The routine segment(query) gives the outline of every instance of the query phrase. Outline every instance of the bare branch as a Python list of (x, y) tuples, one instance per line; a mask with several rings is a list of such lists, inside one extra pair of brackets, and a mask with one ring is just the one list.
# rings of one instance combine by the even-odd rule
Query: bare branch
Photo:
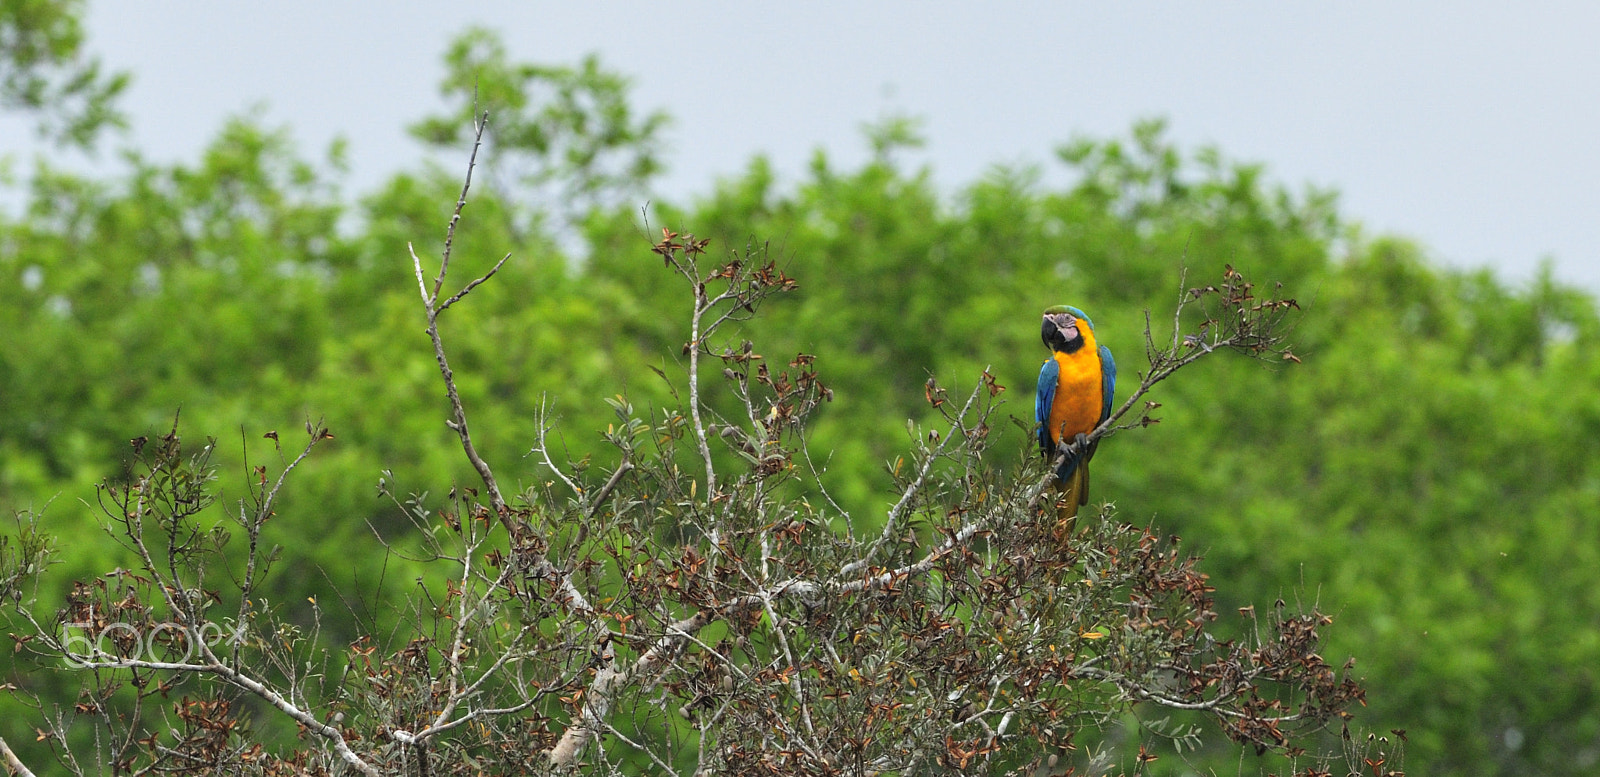
[(488, 123), (489, 113), (485, 111), (478, 114), (474, 121), (474, 140), (460, 194), (449, 222), (442, 252), (442, 261), (428, 300), (430, 308), (433, 300), (437, 300), (452, 257), (453, 245), (456, 230), (467, 202), (467, 196), (471, 186), (472, 176)]
[(167, 662), (120, 658), (79, 661), (79, 667), (89, 669), (142, 669), (212, 675), (252, 693), (283, 713), (311, 732), (327, 740), (342, 760), (360, 772), (371, 777), (377, 777), (380, 772), (353, 751), (339, 730), (316, 719), (266, 684), (228, 666), (219, 660), (204, 642), (197, 644), (205, 663)]
[(446, 309), (464, 297), (479, 285), (494, 276), (511, 257), (510, 252), (500, 260), (484, 275), (477, 278), (470, 282), (457, 293), (438, 306), (438, 311), (442, 313)]
[(0, 756), (14, 777), (34, 777), (34, 773), (27, 768), (16, 755), (4, 738), (0, 736)]
[[(487, 113), (475, 124), (475, 141), (461, 193), (449, 224), (440, 266), (430, 292), (422, 273), (420, 260), (412, 249), (411, 253), (423, 299), (429, 335), (451, 407), (451, 417), (445, 425), (457, 433), (463, 451), (484, 484), (495, 516), (507, 530), (514, 543), (521, 545), (527, 540), (525, 527), (516, 520), (503, 495), (491, 467), (477, 451), (470, 432), (464, 408), (445, 351), (437, 320), (442, 310), (492, 275), (506, 261), (505, 257), (486, 275), (470, 284), (442, 306), (435, 306), (450, 261), (455, 231), (464, 209), (478, 150), (487, 124)], [(586, 598), (572, 583), (568, 575), (555, 567), (541, 552), (529, 552), (527, 556), (529, 569), (536, 575), (551, 582), (568, 605), (582, 612), (593, 611)]]
[(586, 517), (592, 518), (603, 506), (611, 494), (621, 482), (623, 477), (635, 468), (630, 459), (624, 459), (619, 465), (604, 485), (595, 494), (589, 501), (590, 502)]
[(705, 470), (707, 502), (716, 499), (717, 485), (715, 469), (707, 439), (706, 427), (701, 414), (699, 359), (704, 348), (702, 340), (706, 335), (701, 332), (701, 318), (708, 308), (703, 284), (695, 280), (695, 308), (692, 318), (689, 351), (690, 362), (688, 370), (689, 401), (692, 424)]
[(550, 428), (546, 397), (542, 395), (536, 419), (538, 428), (537, 435), (537, 444), (529, 453), (538, 452), (545, 464), (568, 488), (575, 495), (581, 495), (582, 489), (567, 476), (554, 462), (550, 457), (547, 436)]
[(589, 686), (579, 718), (567, 730), (548, 754), (549, 761), (555, 768), (570, 768), (586, 745), (607, 725), (605, 721), (617, 691), (636, 678), (644, 677), (656, 671), (680, 649), (687, 635), (697, 632), (713, 619), (710, 613), (702, 611), (677, 622), (630, 666), (619, 669), (615, 666), (614, 646), (608, 642), (602, 651), (602, 666)]

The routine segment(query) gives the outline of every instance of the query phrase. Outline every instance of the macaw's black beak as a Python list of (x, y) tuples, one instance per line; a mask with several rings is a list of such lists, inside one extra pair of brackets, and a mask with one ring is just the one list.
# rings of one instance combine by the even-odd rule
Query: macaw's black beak
[(1079, 334), (1076, 320), (1066, 316), (1045, 316), (1042, 321), (1041, 334), (1043, 340), (1046, 345), (1054, 350), (1062, 349), (1069, 343), (1078, 338)]
[(1038, 334), (1051, 349), (1058, 350), (1078, 338), (1078, 323), (1072, 318), (1061, 315), (1055, 317), (1047, 316), (1038, 330)]

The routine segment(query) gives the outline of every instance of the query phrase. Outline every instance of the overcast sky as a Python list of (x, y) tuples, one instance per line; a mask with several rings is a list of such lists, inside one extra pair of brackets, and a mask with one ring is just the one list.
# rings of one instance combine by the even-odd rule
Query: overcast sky
[(337, 134), (350, 140), (354, 190), (364, 190), (423, 153), (402, 128), (439, 105), (440, 55), (448, 39), (474, 22), (499, 30), (517, 60), (569, 63), (590, 52), (635, 79), (637, 105), (672, 113), (665, 195), (705, 193), (714, 177), (740, 171), (755, 152), (768, 153), (787, 182), (798, 179), (812, 150), (820, 145), (847, 165), (865, 156), (858, 125), (892, 110), (926, 118), (928, 161), (941, 185), (953, 191), (996, 162), (1051, 162), (1054, 147), (1077, 134), (1119, 136), (1139, 117), (1163, 116), (1184, 148), (1215, 142), (1231, 158), (1263, 162), (1277, 181), (1334, 187), (1343, 193), (1343, 212), (1377, 232), (1399, 232), (1420, 239), (1438, 261), (1463, 266), (1492, 265), (1511, 280), (1526, 279), (1542, 257), (1553, 257), (1560, 278), (1600, 289), (1600, 4), (1471, 2), (1199, 3), (623, 2), (356, 3), (331, 1), (247, 3), (97, 0), (89, 15), (90, 47), (137, 77), (127, 97), (136, 146), (163, 160), (191, 159), (227, 116), (263, 104), (269, 121), (289, 124), (307, 154), (318, 153)]

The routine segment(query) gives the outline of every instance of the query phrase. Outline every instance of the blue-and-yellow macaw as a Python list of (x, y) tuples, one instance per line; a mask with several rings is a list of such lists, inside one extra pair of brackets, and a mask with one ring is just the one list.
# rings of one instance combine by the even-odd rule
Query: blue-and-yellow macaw
[[(1036, 396), (1036, 420), (1039, 425), (1039, 442), (1046, 460), (1053, 460), (1058, 453), (1058, 446), (1069, 444), (1090, 433), (1111, 414), (1116, 376), (1115, 362), (1109, 349), (1097, 343), (1092, 322), (1080, 309), (1059, 304), (1044, 310), (1041, 335), (1052, 356), (1042, 364)], [(1097, 448), (1097, 440), (1065, 460), (1056, 471), (1056, 489), (1062, 493), (1057, 499), (1059, 527), (1063, 534), (1071, 534), (1079, 506), (1087, 503), (1088, 463)]]

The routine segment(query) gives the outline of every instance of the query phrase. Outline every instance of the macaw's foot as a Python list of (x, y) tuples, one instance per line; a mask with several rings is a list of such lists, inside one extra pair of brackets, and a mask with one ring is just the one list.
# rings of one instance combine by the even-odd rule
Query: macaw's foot
[(1089, 444), (1088, 434), (1080, 433), (1074, 436), (1071, 444), (1076, 452), (1081, 453), (1086, 450)]

